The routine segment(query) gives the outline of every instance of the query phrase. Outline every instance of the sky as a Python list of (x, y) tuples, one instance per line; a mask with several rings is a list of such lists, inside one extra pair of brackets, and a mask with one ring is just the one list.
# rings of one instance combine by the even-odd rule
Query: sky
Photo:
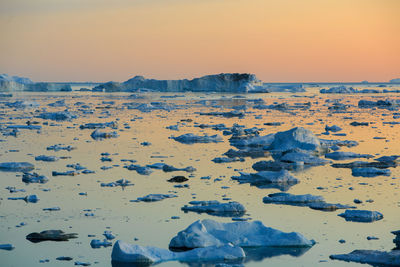
[(372, 82), (384, 82), (400, 76), (400, 0), (176, 0), (0, 0), (0, 73), (29, 77), (35, 81), (124, 81), (136, 75), (159, 79), (175, 79), (190, 78), (219, 73), (252, 73), (265, 82), (357, 82), (365, 80)]

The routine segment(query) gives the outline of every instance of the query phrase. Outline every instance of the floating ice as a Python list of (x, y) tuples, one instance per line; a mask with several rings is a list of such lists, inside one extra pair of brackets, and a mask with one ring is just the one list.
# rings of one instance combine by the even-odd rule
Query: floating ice
[(20, 172), (28, 172), (33, 170), (34, 169), (34, 165), (30, 163), (26, 162), (3, 162), (5, 163), (0, 163), (0, 171)]
[(322, 196), (316, 196), (308, 194), (302, 195), (295, 195), (287, 193), (274, 193), (267, 196), (263, 198), (263, 202), (268, 204), (272, 203), (273, 204), (282, 204), (298, 206), (307, 206), (313, 209), (317, 210), (330, 211), (334, 211), (338, 209), (343, 209), (356, 208), (351, 206), (339, 204), (326, 203)]
[(177, 197), (177, 195), (171, 194), (148, 194), (150, 195), (145, 195), (147, 196), (137, 198), (137, 200), (130, 202), (155, 202), (163, 200), (169, 198), (173, 198)]
[(123, 187), (128, 186), (132, 186), (135, 184), (132, 184), (129, 180), (123, 179), (121, 179), (114, 182), (106, 183), (101, 183), (101, 187), (114, 187), (119, 186)]
[(26, 236), (26, 239), (34, 243), (36, 243), (44, 241), (68, 241), (68, 240), (73, 238), (77, 238), (77, 234), (76, 233), (72, 233), (68, 234), (60, 230), (46, 230), (39, 233), (35, 232), (30, 234)]
[(102, 131), (98, 129), (97, 129), (91, 133), (91, 137), (95, 140), (98, 140), (110, 138), (115, 138), (119, 136), (117, 132), (113, 131), (114, 132), (108, 132)]
[(165, 164), (162, 169), (165, 172), (182, 171), (189, 172), (193, 172), (197, 170), (194, 167), (190, 166), (183, 168), (177, 168), (173, 166)]
[(48, 182), (49, 179), (46, 176), (37, 174), (38, 173), (24, 173), (22, 179), (23, 182), (28, 183), (44, 183)]
[(389, 252), (373, 250), (355, 250), (348, 254), (343, 254), (331, 255), (330, 258), (336, 260), (340, 260), (350, 262), (357, 262), (365, 264), (370, 264), (374, 266), (400, 266), (400, 250), (394, 250)]
[(388, 169), (381, 169), (373, 167), (367, 167), (363, 168), (353, 168), (352, 171), (352, 175), (357, 177), (359, 176), (366, 177), (385, 176), (389, 176), (391, 173), (392, 172)]
[(272, 194), (267, 195), (269, 196), (263, 198), (263, 202), (266, 203), (284, 204), (299, 205), (306, 205), (310, 203), (320, 202), (324, 202), (324, 198), (321, 196), (315, 196), (310, 194), (300, 195), (295, 195), (287, 193), (274, 193)]
[(279, 132), (274, 135), (274, 140), (268, 148), (268, 150), (278, 151), (282, 151), (282, 152), (295, 149), (301, 149), (305, 151), (315, 151), (320, 150), (321, 146), (320, 140), (309, 130), (301, 127), (297, 127), (290, 130), (282, 132)]
[(325, 154), (325, 157), (330, 159), (339, 160), (343, 160), (357, 158), (366, 158), (368, 159), (373, 157), (372, 155), (366, 154), (362, 154), (351, 152), (343, 152), (335, 151), (337, 152), (333, 152)]
[(208, 135), (200, 136), (190, 133), (186, 133), (188, 134), (184, 134), (177, 137), (173, 137), (173, 136), (170, 138), (181, 143), (187, 144), (202, 143), (210, 143), (215, 142), (213, 143), (221, 142), (223, 141), (222, 137), (218, 135), (214, 135), (210, 136)]
[(0, 249), (5, 250), (13, 250), (15, 247), (11, 244), (0, 244)]
[(339, 216), (343, 217), (347, 220), (345, 221), (364, 222), (371, 222), (383, 219), (383, 214), (379, 212), (375, 211), (363, 210), (346, 210), (345, 212), (338, 215)]
[(100, 123), (88, 123), (81, 125), (80, 124), (80, 129), (102, 129), (107, 127), (112, 128), (114, 129), (118, 127), (118, 123), (114, 121), (110, 122)]
[(76, 148), (73, 147), (68, 145), (68, 146), (61, 144), (55, 144), (57, 145), (50, 146), (45, 149), (50, 150), (58, 151), (63, 150), (70, 151)]
[(246, 247), (258, 247), (262, 246), (283, 247), (311, 247), (316, 243), (312, 240), (308, 240), (302, 235), (295, 232), (287, 233), (271, 228), (264, 226), (261, 221), (247, 222), (222, 223), (211, 220), (200, 220), (193, 223), (184, 230), (178, 233), (171, 241), (169, 247), (176, 249), (189, 249), (201, 247), (218, 246), (222, 246), (230, 243), (235, 246)]
[(41, 156), (36, 156), (35, 159), (37, 161), (44, 161), (51, 162), (58, 161), (59, 159), (59, 158), (55, 156), (39, 155)]
[(241, 176), (232, 176), (232, 179), (235, 180), (239, 181), (241, 183), (249, 183), (253, 185), (276, 184), (284, 184), (293, 185), (298, 183), (300, 181), (294, 177), (287, 171), (286, 170), (282, 170), (280, 171), (261, 171), (257, 173), (248, 174), (248, 173), (243, 172), (239, 172)]
[(207, 213), (211, 215), (227, 217), (234, 217), (239, 216), (237, 217), (243, 216), (246, 211), (245, 207), (241, 204), (237, 202), (221, 203), (217, 201), (192, 201), (188, 203), (192, 205), (192, 206), (185, 205), (185, 206), (181, 208), (184, 211), (191, 211), (201, 213)]
[(72, 113), (68, 111), (61, 111), (57, 112), (45, 112), (39, 115), (38, 118), (40, 118), (48, 120), (63, 121), (69, 121), (78, 117), (77, 115)]
[(154, 172), (153, 171), (150, 167), (147, 167), (134, 164), (130, 164), (132, 165), (125, 166), (123, 167), (129, 170), (135, 170), (138, 174), (145, 175), (149, 175)]
[(39, 201), (39, 197), (38, 199), (37, 195), (27, 195), (29, 196), (21, 197), (9, 197), (8, 200), (23, 200), (29, 203), (35, 203)]
[(90, 245), (92, 248), (96, 248), (112, 246), (112, 242), (108, 241), (105, 239), (102, 241), (97, 239), (93, 239), (92, 241), (91, 239)]

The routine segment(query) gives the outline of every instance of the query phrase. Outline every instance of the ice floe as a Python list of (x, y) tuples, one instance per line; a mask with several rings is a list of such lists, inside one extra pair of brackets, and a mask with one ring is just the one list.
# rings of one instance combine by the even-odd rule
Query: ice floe
[(250, 222), (242, 222), (222, 223), (212, 220), (206, 219), (208, 220), (200, 220), (193, 223), (184, 230), (178, 233), (170, 242), (169, 247), (176, 249), (188, 249), (213, 246), (221, 246), (229, 244), (233, 244), (234, 246), (247, 247), (309, 247), (314, 246), (315, 242), (306, 238), (302, 235), (296, 232), (287, 233), (271, 228), (264, 226), (262, 222), (258, 221)]

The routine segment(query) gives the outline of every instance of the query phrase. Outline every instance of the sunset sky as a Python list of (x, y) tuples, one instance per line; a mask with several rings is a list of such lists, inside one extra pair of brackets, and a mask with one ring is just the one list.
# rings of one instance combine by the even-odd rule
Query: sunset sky
[(142, 75), (148, 78), (169, 79), (191, 78), (209, 74), (235, 72), (253, 73), (266, 82), (285, 82), (386, 81), (400, 76), (400, 0), (182, 0), (0, 0), (0, 73), (30, 77), (33, 81), (124, 81), (135, 75)]

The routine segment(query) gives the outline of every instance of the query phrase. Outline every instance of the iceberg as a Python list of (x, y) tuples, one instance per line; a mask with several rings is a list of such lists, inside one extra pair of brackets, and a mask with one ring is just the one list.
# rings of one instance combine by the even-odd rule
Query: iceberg
[(179, 249), (184, 250), (203, 247), (218, 246), (223, 246), (229, 244), (241, 247), (310, 247), (314, 245), (315, 241), (307, 239), (302, 235), (296, 232), (287, 233), (271, 228), (264, 226), (261, 221), (247, 222), (243, 221), (228, 223), (222, 223), (212, 220), (207, 219), (205, 220), (199, 220), (193, 223), (184, 230), (180, 232), (171, 240), (169, 245), (170, 249)]
[(278, 151), (283, 152), (295, 149), (300, 149), (304, 151), (317, 151), (321, 149), (321, 145), (320, 140), (309, 130), (301, 127), (297, 127), (287, 131), (281, 132), (276, 133), (272, 142), (268, 148), (268, 150)]
[(147, 79), (142, 76), (136, 76), (122, 83), (114, 82), (109, 82), (101, 84), (92, 89), (94, 91), (121, 92), (119, 91), (132, 92), (138, 91), (142, 89), (146, 89), (154, 91), (169, 92), (183, 92), (187, 91), (200, 92), (221, 92), (244, 93), (250, 93), (269, 92), (267, 90), (254, 74), (224, 73), (221, 74), (209, 75), (189, 80), (185, 79), (181, 80), (165, 80)]

